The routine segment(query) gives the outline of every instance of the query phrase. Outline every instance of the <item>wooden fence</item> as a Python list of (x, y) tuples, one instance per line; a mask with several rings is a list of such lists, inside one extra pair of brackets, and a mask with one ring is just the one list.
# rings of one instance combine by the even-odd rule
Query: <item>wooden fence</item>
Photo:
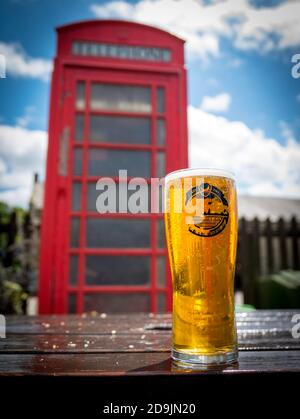
[(268, 219), (261, 221), (256, 218), (252, 220), (247, 220), (244, 218), (239, 219), (239, 234), (236, 277), (238, 285), (243, 291), (245, 303), (251, 304), (255, 304), (255, 284), (258, 278), (285, 269), (300, 270), (299, 242), (300, 238), (300, 228), (299, 223), (295, 217), (288, 220), (281, 218), (275, 222)]

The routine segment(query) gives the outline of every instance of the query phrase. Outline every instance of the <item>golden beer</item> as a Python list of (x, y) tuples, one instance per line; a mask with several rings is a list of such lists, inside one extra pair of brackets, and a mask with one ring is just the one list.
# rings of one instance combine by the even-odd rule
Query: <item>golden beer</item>
[(234, 177), (231, 173), (213, 169), (186, 169), (168, 174), (165, 179), (165, 219), (167, 242), (173, 282), (173, 344), (172, 357), (179, 364), (189, 366), (234, 362), (237, 358), (237, 349), (234, 307), (234, 277), (238, 226), (236, 193)]

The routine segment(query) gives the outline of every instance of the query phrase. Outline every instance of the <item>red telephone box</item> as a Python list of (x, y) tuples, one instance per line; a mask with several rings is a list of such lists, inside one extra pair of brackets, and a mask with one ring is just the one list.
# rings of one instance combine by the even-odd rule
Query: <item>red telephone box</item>
[(150, 177), (162, 177), (168, 172), (187, 166), (186, 71), (184, 67), (184, 41), (162, 30), (141, 24), (121, 21), (97, 20), (71, 24), (58, 28), (58, 45), (52, 80), (49, 125), (49, 140), (42, 226), (39, 295), (39, 313), (78, 313), (95, 310), (100, 312), (159, 311), (171, 310), (171, 282), (164, 236), (163, 213), (132, 213), (99, 214), (95, 206), (97, 195), (95, 183), (99, 178), (109, 176), (118, 181), (118, 169), (128, 169), (128, 178), (139, 176), (146, 178), (150, 183)]

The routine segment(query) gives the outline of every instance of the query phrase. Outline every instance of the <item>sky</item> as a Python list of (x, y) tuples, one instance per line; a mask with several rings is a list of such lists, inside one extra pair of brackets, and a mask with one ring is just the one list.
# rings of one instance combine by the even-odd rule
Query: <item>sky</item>
[(0, 200), (13, 205), (27, 206), (32, 186), (34, 172), (38, 172), (43, 180), (46, 154), (49, 97), (52, 63), (55, 53), (55, 27), (78, 20), (115, 18), (145, 23), (170, 31), (186, 40), (185, 48), (186, 66), (188, 70), (188, 95), (189, 163), (191, 167), (216, 167), (228, 169), (236, 173), (238, 193), (253, 195), (300, 198), (300, 78), (292, 77), (292, 57), (300, 52), (300, 0), (281, 1), (277, 0), (262, 1), (254, 0), (163, 0), (114, 1), (80, 0), (1, 0), (0, 21), (0, 54), (6, 58), (6, 78), (0, 78)]

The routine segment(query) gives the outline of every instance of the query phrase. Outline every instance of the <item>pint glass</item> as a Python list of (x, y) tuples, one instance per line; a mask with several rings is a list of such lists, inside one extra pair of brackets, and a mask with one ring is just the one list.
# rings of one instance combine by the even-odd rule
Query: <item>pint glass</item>
[(173, 283), (173, 340), (172, 357), (176, 364), (194, 368), (202, 365), (231, 363), (237, 360), (237, 346), (234, 307), (234, 277), (238, 229), (235, 181), (232, 173), (215, 169), (185, 169), (168, 174), (165, 179), (165, 219), (167, 243)]

